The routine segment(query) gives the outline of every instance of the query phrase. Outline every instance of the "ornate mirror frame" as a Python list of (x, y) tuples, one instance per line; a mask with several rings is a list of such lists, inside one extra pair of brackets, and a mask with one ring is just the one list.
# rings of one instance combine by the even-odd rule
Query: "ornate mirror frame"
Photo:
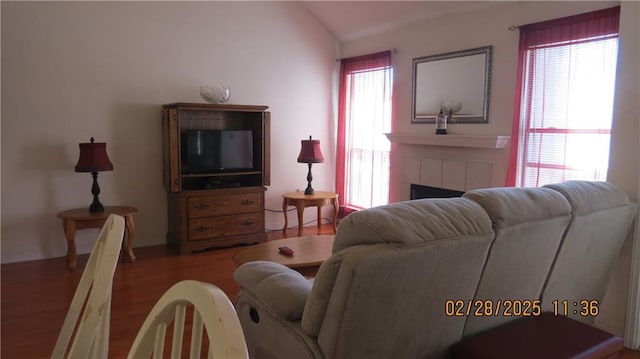
[(434, 123), (438, 112), (444, 107), (445, 111), (453, 107), (453, 117), (450, 123), (489, 123), (489, 110), (490, 88), (492, 57), (492, 46), (486, 46), (477, 48), (435, 55), (413, 58), (412, 108), (412, 123)]

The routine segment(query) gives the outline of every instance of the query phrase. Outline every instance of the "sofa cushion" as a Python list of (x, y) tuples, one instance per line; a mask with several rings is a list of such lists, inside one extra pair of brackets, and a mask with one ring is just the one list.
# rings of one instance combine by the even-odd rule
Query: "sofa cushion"
[[(554, 190), (541, 188), (492, 188), (466, 192), (463, 197), (477, 202), (485, 209), (492, 221), (496, 237), (493, 244), (476, 293), (476, 299), (487, 301), (497, 306), (509, 300), (530, 303), (539, 300), (550, 269), (570, 220), (570, 205), (562, 195)], [(469, 316), (465, 328), (465, 337), (517, 318), (517, 314), (510, 316), (506, 312), (490, 316)]]
[(569, 201), (574, 215), (585, 214), (620, 206), (626, 206), (630, 204), (628, 195), (611, 184), (607, 182), (587, 181), (568, 181), (561, 183), (546, 185), (544, 187), (560, 192)]
[(518, 188), (504, 187), (502, 188), (493, 188), (474, 190), (466, 192), (463, 197), (474, 201), (480, 204), (487, 212), (493, 223), (494, 228), (504, 228), (527, 222), (532, 222), (560, 216), (566, 216), (570, 211), (570, 205), (563, 196), (559, 196), (556, 192), (548, 189), (532, 188)]
[(362, 244), (393, 243), (414, 244), (441, 239), (454, 238), (470, 234), (484, 233), (489, 230), (486, 213), (475, 202), (460, 198), (449, 199), (424, 199), (402, 202), (373, 208), (353, 213), (341, 221), (333, 246), (334, 253), (349, 247)]
[[(610, 184), (605, 182), (567, 181), (569, 182), (544, 186), (563, 194), (571, 205), (573, 214), (571, 224), (562, 243), (542, 296), (542, 310), (554, 310), (553, 301), (567, 301), (568, 305), (567, 315), (582, 322), (589, 323), (593, 322), (595, 315), (580, 315), (581, 308), (572, 304), (579, 304), (583, 301), (597, 303), (603, 299), (613, 266), (630, 228), (636, 212), (636, 206), (629, 202), (627, 195)], [(565, 309), (561, 305), (555, 309)]]

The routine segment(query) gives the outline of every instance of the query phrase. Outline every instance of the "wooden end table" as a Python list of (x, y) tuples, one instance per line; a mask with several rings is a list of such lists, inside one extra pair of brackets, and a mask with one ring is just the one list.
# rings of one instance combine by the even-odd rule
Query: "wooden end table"
[(132, 248), (132, 244), (135, 230), (134, 223), (134, 214), (137, 213), (137, 209), (129, 206), (104, 206), (104, 212), (96, 213), (90, 213), (88, 207), (84, 208), (78, 208), (64, 211), (57, 214), (57, 218), (62, 219), (64, 231), (67, 241), (68, 248), (66, 258), (68, 267), (70, 271), (74, 271), (76, 267), (77, 259), (75, 240), (75, 234), (77, 229), (97, 228), (101, 228), (110, 214), (116, 214), (124, 217), (125, 223), (125, 229), (123, 245), (123, 250), (126, 250), (128, 256), (131, 262), (135, 262), (135, 257)]
[[(315, 276), (316, 271), (322, 263), (331, 256), (334, 239), (335, 235), (320, 235), (318, 236), (313, 236), (293, 237), (269, 241), (262, 243), (237, 249), (233, 259), (239, 265), (253, 261), (270, 261), (282, 264), (297, 271), (306, 276)], [(291, 256), (280, 254), (278, 248), (282, 246), (286, 246), (294, 250), (294, 254)]]
[(305, 195), (304, 192), (291, 192), (283, 194), (283, 210), (285, 223), (282, 231), (285, 236), (288, 225), (287, 206), (295, 206), (297, 210), (298, 224), (298, 236), (302, 236), (303, 224), (303, 212), (305, 207), (316, 206), (317, 208), (317, 224), (318, 228), (321, 228), (321, 207), (327, 205), (332, 205), (334, 209), (333, 228), (334, 233), (336, 233), (336, 228), (338, 209), (339, 205), (338, 200), (338, 194), (333, 192), (321, 191), (315, 191), (315, 193), (311, 195)]

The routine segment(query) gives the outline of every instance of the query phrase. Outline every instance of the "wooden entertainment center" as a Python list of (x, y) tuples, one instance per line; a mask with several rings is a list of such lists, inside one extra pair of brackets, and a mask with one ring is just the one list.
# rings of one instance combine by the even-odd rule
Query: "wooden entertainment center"
[(163, 132), (163, 169), (164, 185), (168, 195), (168, 224), (167, 243), (183, 254), (218, 247), (225, 247), (237, 244), (263, 242), (267, 239), (264, 222), (264, 194), (270, 182), (270, 113), (267, 106), (185, 103), (164, 104), (162, 109)]

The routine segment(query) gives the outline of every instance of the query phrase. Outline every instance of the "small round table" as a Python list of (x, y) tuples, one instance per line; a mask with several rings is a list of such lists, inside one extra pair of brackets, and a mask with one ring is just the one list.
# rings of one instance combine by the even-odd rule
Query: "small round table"
[(75, 234), (77, 229), (95, 228), (101, 228), (110, 214), (116, 214), (124, 217), (125, 223), (125, 230), (123, 244), (123, 251), (125, 248), (131, 262), (135, 262), (135, 257), (132, 249), (132, 245), (135, 228), (134, 225), (134, 214), (137, 213), (137, 209), (129, 206), (104, 206), (104, 212), (96, 213), (90, 213), (88, 208), (80, 208), (68, 210), (58, 213), (57, 217), (62, 219), (64, 231), (67, 241), (68, 249), (66, 257), (68, 267), (70, 271), (74, 271), (76, 267), (77, 259), (75, 240)]
[(305, 195), (304, 192), (291, 192), (283, 194), (283, 209), (285, 224), (284, 222), (283, 233), (286, 237), (286, 231), (288, 226), (287, 207), (290, 206), (295, 206), (297, 210), (298, 224), (298, 236), (302, 236), (303, 218), (303, 212), (305, 207), (316, 206), (317, 208), (317, 225), (319, 229), (321, 226), (321, 207), (327, 205), (332, 205), (334, 209), (333, 228), (334, 233), (336, 232), (336, 228), (338, 209), (339, 205), (338, 200), (338, 194), (333, 192), (319, 191), (315, 191), (315, 193), (311, 195)]

